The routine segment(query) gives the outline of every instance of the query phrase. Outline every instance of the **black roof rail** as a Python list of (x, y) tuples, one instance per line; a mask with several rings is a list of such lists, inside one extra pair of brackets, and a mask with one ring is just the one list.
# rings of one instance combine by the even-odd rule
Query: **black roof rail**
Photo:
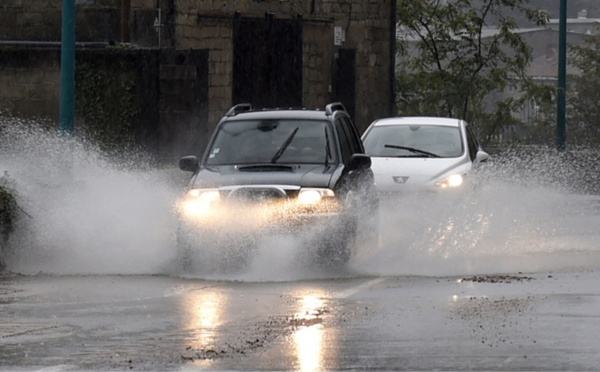
[(229, 116), (234, 116), (242, 112), (247, 112), (252, 110), (252, 105), (249, 103), (242, 103), (234, 106), (226, 113), (226, 116), (231, 117)]
[(327, 115), (332, 115), (334, 111), (342, 111), (346, 112), (346, 110), (344, 106), (341, 102), (335, 102), (327, 105), (325, 110)]

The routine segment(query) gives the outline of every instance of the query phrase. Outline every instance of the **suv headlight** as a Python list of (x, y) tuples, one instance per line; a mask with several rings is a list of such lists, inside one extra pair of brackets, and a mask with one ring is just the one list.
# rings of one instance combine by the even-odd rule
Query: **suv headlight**
[(446, 178), (435, 183), (435, 187), (436, 186), (443, 189), (446, 188), (455, 188), (460, 186), (464, 183), (465, 175), (463, 174), (454, 174)]
[(181, 203), (181, 209), (184, 214), (191, 217), (193, 216), (197, 217), (205, 215), (210, 211), (212, 205), (220, 201), (220, 194), (218, 189), (190, 189)]
[(334, 198), (335, 194), (334, 191), (330, 189), (310, 188), (302, 188), (299, 192), (298, 196), (298, 200), (300, 204), (305, 205), (313, 205), (319, 203), (324, 199)]

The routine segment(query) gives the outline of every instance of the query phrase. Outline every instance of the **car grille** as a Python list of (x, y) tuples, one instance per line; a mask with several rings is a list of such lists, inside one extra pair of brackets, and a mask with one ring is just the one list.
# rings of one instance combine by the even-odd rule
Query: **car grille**
[(224, 191), (226, 195), (224, 195), (226, 200), (233, 202), (256, 203), (262, 203), (274, 201), (281, 201), (298, 196), (297, 195), (297, 190), (286, 190), (280, 187), (240, 187)]

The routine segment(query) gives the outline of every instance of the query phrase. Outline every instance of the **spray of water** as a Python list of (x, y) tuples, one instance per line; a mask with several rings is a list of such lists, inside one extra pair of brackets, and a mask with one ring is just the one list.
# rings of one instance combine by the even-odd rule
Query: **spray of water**
[(172, 206), (175, 190), (160, 172), (152, 169), (137, 157), (124, 155), (121, 159), (108, 159), (91, 144), (62, 137), (57, 133), (45, 130), (35, 122), (4, 118), (1, 127), (0, 164), (6, 177), (11, 179), (20, 208), (24, 211), (6, 249), (6, 263), (8, 270), (19, 273), (88, 274), (143, 274), (160, 272), (173, 258), (173, 240), (170, 234), (173, 229)]
[[(257, 249), (244, 269), (237, 272), (196, 273), (202, 278), (253, 281), (280, 281), (349, 276), (414, 275), (438, 276), (600, 267), (600, 234), (596, 232), (600, 219), (600, 197), (596, 196), (595, 181), (578, 167), (590, 170), (580, 159), (562, 158), (550, 151), (530, 154), (512, 154), (493, 161), (472, 176), (478, 187), (462, 195), (405, 195), (382, 202), (379, 244), (362, 245), (351, 262), (342, 269), (319, 268), (303, 258), (304, 241), (285, 237), (254, 237)], [(10, 180), (23, 213), (4, 253), (8, 271), (25, 274), (182, 274), (177, 272), (176, 223), (174, 206), (185, 185), (185, 175), (178, 170), (157, 169), (144, 161), (144, 154), (123, 154), (117, 159), (105, 155), (92, 144), (77, 140), (67, 140), (51, 130), (45, 130), (35, 122), (0, 117), (0, 171)], [(592, 155), (586, 154), (587, 164), (597, 163)]]
[(600, 232), (596, 229), (600, 222), (600, 198), (597, 194), (595, 173), (597, 155), (581, 152), (564, 155), (548, 149), (528, 149), (525, 153), (521, 151), (500, 154), (490, 163), (470, 174), (473, 189), (457, 195), (403, 195), (383, 203), (382, 216), (382, 239), (378, 249), (363, 249), (362, 255), (355, 264), (355, 269), (365, 274), (382, 275), (396, 275), (400, 274), (433, 276), (444, 275), (487, 274), (600, 268)]

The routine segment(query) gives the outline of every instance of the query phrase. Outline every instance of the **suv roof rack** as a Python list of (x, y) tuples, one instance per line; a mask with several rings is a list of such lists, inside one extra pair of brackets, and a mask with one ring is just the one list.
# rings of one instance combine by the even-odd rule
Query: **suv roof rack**
[(346, 110), (344, 106), (341, 102), (335, 102), (327, 105), (326, 106), (326, 114), (328, 115), (332, 115), (334, 111), (342, 111), (346, 112)]
[(242, 112), (247, 112), (252, 110), (252, 105), (249, 103), (242, 103), (236, 105), (231, 108), (230, 109), (225, 115), (229, 117), (234, 116)]

